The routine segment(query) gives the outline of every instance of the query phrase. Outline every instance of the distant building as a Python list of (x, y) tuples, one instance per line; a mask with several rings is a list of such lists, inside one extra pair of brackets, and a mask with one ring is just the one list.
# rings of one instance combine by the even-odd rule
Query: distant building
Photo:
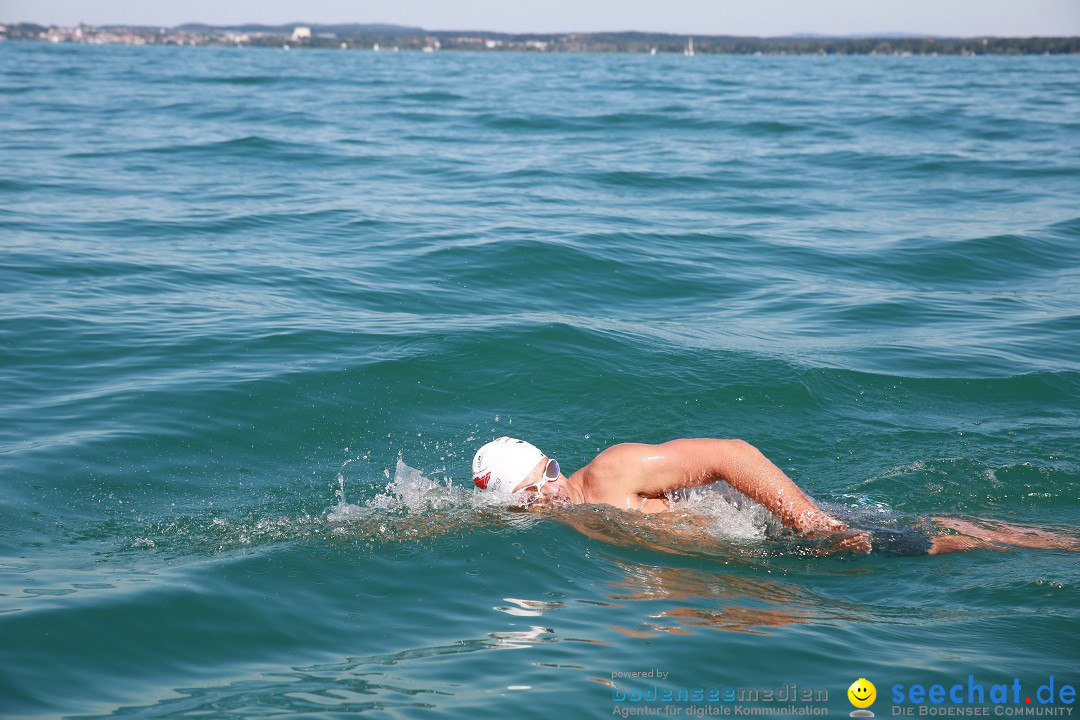
[(310, 40), (312, 35), (310, 27), (304, 26), (296, 26), (293, 31), (291, 38), (293, 41)]

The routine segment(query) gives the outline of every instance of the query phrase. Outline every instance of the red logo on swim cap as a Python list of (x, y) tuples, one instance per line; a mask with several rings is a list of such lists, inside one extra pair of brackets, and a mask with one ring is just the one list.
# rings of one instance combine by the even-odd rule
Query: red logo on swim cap
[(491, 476), (490, 471), (481, 476), (474, 477), (474, 485), (478, 488), (482, 490), (486, 490), (489, 481)]

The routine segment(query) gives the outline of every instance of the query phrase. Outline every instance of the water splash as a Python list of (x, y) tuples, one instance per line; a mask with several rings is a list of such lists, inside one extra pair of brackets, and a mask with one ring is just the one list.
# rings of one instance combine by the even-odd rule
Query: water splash
[(398, 510), (416, 513), (432, 510), (441, 510), (468, 503), (473, 494), (453, 485), (451, 480), (447, 479), (445, 484), (425, 476), (423, 472), (404, 463), (403, 459), (399, 455), (395, 468), (393, 478), (384, 491), (368, 502), (368, 507), (386, 510)]
[(345, 471), (348, 465), (361, 459), (367, 460), (369, 456), (364, 456), (360, 458), (352, 458), (344, 462), (337, 475), (338, 488), (334, 491), (339, 503), (329, 511), (326, 518), (332, 523), (337, 523), (344, 522), (349, 518), (355, 516), (363, 510), (360, 506), (349, 504), (347, 501), (345, 491)]
[(762, 506), (723, 483), (674, 493), (671, 497), (673, 512), (654, 515), (627, 512), (614, 508), (592, 506), (564, 508), (545, 513), (509, 512), (505, 498), (453, 484), (452, 478), (434, 479), (405, 463), (399, 454), (392, 476), (386, 471), (387, 483), (381, 491), (359, 504), (349, 504), (346, 499), (344, 472), (338, 474), (337, 504), (327, 512), (326, 518), (334, 534), (344, 537), (402, 541), (434, 537), (471, 528), (507, 525), (516, 528), (529, 527), (552, 519), (578, 528), (583, 518), (599, 535), (619, 544), (640, 542), (648, 546), (680, 551), (697, 543), (721, 549), (732, 545), (754, 544), (784, 531), (778, 520)]
[(393, 470), (383, 469), (384, 482), (376, 481), (377, 473), (369, 467), (370, 453), (343, 461), (331, 486), (335, 502), (322, 512), (282, 513), (281, 509), (255, 508), (242, 515), (174, 518), (141, 529), (126, 549), (167, 553), (202, 552), (219, 553), (278, 542), (317, 538), (368, 542), (370, 550), (384, 543), (405, 543), (455, 537), (480, 529), (526, 530), (553, 522), (565, 524), (616, 545), (639, 545), (667, 552), (735, 555), (768, 553), (768, 541), (786, 533), (777, 519), (762, 506), (723, 483), (672, 493), (670, 513), (643, 514), (606, 506), (574, 506), (541, 512), (523, 512), (508, 507), (505, 497), (475, 491), (469, 483), (455, 483), (453, 477), (423, 471), (407, 464), (399, 452)]
[(699, 516), (709, 531), (718, 537), (745, 540), (760, 540), (782, 532), (782, 526), (775, 516), (763, 506), (721, 481), (708, 486), (671, 493), (671, 509), (686, 516)]
[(327, 512), (326, 518), (332, 533), (340, 537), (395, 542), (435, 538), (505, 523), (516, 525), (531, 524), (537, 518), (521, 513), (507, 513), (505, 499), (474, 491), (471, 486), (455, 485), (450, 477), (435, 479), (408, 465), (399, 454), (392, 476), (385, 470), (388, 481), (383, 489), (360, 504), (350, 504), (344, 500), (344, 478), (339, 481), (339, 503)]

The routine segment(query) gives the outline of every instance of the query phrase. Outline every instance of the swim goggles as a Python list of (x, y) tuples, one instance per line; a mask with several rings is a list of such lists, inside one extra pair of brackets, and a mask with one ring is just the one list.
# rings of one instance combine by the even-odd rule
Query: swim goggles
[(560, 467), (558, 461), (552, 458), (548, 458), (541, 478), (538, 482), (521, 489), (519, 492), (532, 491), (536, 493), (534, 500), (540, 496), (540, 490), (544, 484), (557, 480), (560, 473)]

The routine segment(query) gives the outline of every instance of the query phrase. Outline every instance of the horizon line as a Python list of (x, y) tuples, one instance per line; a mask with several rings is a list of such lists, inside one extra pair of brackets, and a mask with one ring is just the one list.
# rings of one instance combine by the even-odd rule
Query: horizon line
[(80, 22), (75, 24), (45, 23), (28, 20), (14, 21), (0, 21), (0, 25), (32, 24), (47, 27), (87, 27), (106, 28), (111, 27), (136, 28), (163, 28), (173, 30), (187, 26), (199, 26), (221, 30), (250, 26), (274, 28), (356, 26), (428, 33), (485, 34), (524, 36), (611, 35), (641, 34), (680, 37), (699, 37), (776, 39), (819, 39), (823, 40), (866, 39), (965, 39), (984, 38), (1009, 39), (1044, 38), (1075, 38), (1080, 36), (1076, 34), (1045, 35), (1041, 34), (1011, 35), (983, 34), (966, 35), (938, 34), (903, 31), (861, 32), (834, 34), (809, 31), (801, 31), (778, 35), (732, 34), (709, 32), (690, 33), (684, 32), (637, 30), (549, 31), (512, 31), (481, 29), (439, 29), (393, 23), (348, 21), (334, 22), (314, 22), (296, 21), (277, 23), (254, 21), (227, 23), (210, 23), (198, 21), (189, 21), (173, 25), (130, 23), (121, 22), (93, 23)]

